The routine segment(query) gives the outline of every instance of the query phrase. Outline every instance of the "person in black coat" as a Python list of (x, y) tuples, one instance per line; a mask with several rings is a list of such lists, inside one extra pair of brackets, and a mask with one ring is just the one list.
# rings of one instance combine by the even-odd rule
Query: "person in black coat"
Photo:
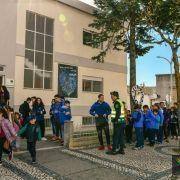
[(6, 86), (0, 86), (0, 108), (2, 108), (9, 105), (9, 101), (10, 97), (9, 91), (7, 90)]
[(36, 118), (37, 122), (39, 125), (41, 130), (41, 134), (42, 140), (47, 140), (45, 137), (45, 121), (44, 116), (46, 113), (45, 106), (44, 108), (44, 103), (43, 103), (41, 98), (36, 98), (35, 102), (34, 102), (32, 111)]
[(23, 125), (25, 125), (28, 117), (29, 117), (29, 115), (31, 111), (29, 104), (30, 104), (31, 100), (30, 96), (29, 99), (28, 97), (26, 101), (23, 101), (25, 102), (21, 104), (19, 109), (19, 113), (21, 114), (24, 121)]

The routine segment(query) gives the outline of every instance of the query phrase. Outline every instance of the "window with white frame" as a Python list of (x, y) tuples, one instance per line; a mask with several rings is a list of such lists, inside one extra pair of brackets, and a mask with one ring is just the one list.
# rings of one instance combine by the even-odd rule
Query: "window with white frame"
[(24, 76), (24, 87), (27, 88), (52, 89), (53, 66), (53, 38), (54, 24), (54, 20), (50, 18), (33, 12), (27, 11), (26, 14), (26, 27), (25, 48), (25, 55)]
[(85, 92), (93, 92), (102, 93), (103, 91), (103, 78), (93, 77), (83, 76), (82, 85), (82, 90)]

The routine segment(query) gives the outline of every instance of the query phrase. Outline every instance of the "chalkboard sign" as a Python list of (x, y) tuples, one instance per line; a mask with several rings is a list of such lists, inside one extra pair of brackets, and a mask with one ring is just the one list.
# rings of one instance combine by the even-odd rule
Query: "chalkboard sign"
[(72, 98), (77, 98), (78, 96), (78, 68), (75, 66), (65, 65), (63, 64), (59, 64), (58, 69), (58, 92), (60, 96), (62, 96)]

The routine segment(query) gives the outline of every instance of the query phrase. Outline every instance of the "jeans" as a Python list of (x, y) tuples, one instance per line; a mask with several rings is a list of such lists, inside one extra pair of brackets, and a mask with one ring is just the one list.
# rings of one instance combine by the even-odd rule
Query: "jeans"
[(142, 127), (137, 127), (136, 129), (135, 127), (136, 138), (137, 144), (136, 142), (136, 147), (143, 147), (144, 145), (144, 140), (143, 131), (143, 127), (141, 128)]
[(157, 136), (157, 141), (160, 143), (164, 142), (163, 141), (163, 126), (159, 126), (159, 128)]
[(113, 123), (113, 146), (112, 150), (115, 151), (120, 147), (120, 150), (123, 150), (124, 148), (124, 124), (118, 123)]
[(56, 125), (56, 137), (61, 137), (62, 139), (61, 126), (59, 119), (55, 119)]
[(97, 124), (96, 127), (98, 135), (99, 142), (102, 147), (104, 145), (103, 140), (102, 132), (104, 129), (104, 131), (106, 138), (107, 145), (110, 145), (110, 137), (109, 126), (108, 122), (104, 122), (104, 123)]
[(178, 127), (176, 123), (171, 123), (171, 136), (174, 137), (174, 136), (178, 137)]
[(51, 121), (51, 123), (53, 135), (57, 134), (56, 133), (56, 124), (55, 119), (52, 115), (50, 119)]
[(8, 154), (12, 151), (11, 148), (8, 150), (4, 149), (3, 146), (6, 140), (6, 138), (4, 137), (2, 138), (0, 138), (0, 160), (1, 162), (3, 152), (6, 152), (4, 153)]
[(133, 126), (131, 125), (126, 125), (125, 131), (126, 137), (126, 142), (129, 143), (132, 141), (132, 136)]
[(41, 133), (41, 137), (44, 137), (45, 133), (45, 124), (44, 119), (43, 121), (39, 121), (38, 123), (40, 127)]
[(36, 158), (36, 141), (32, 142), (27, 142), (27, 149), (29, 152), (31, 156), (32, 160), (34, 160), (35, 162)]

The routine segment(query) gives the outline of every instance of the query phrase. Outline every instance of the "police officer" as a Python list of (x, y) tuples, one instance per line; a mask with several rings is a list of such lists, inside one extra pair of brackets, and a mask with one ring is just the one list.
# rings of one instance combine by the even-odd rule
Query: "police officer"
[(125, 109), (124, 105), (121, 100), (120, 102), (119, 95), (119, 93), (115, 91), (110, 93), (111, 94), (111, 98), (113, 102), (113, 104), (111, 114), (111, 120), (113, 124), (113, 144), (112, 151), (108, 151), (107, 154), (112, 155), (121, 154), (125, 154), (124, 149), (124, 136), (125, 118)]

